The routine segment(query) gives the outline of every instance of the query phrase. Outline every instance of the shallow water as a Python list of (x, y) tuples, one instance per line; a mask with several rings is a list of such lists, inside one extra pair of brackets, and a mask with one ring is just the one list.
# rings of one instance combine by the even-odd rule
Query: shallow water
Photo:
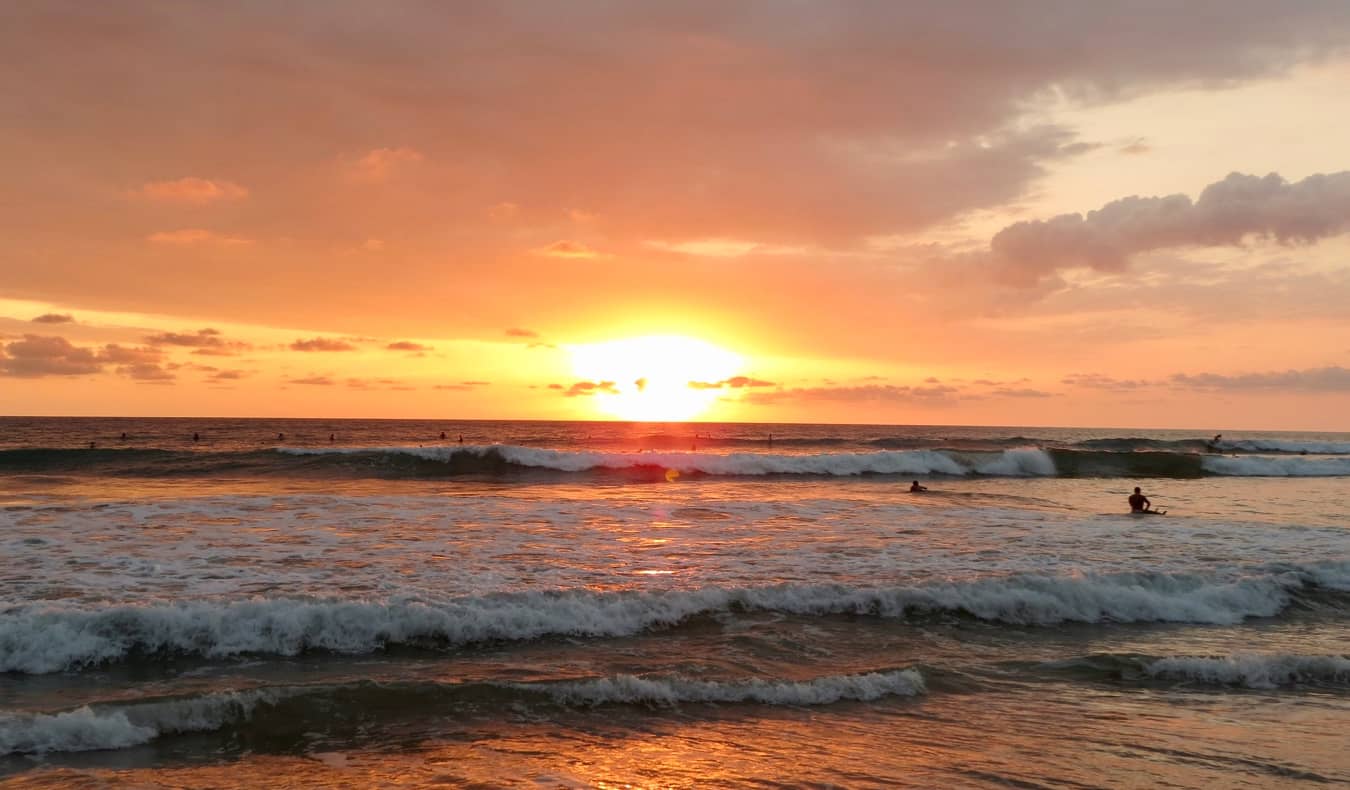
[[(1205, 451), (1207, 437), (1091, 431), (812, 426), (629, 426), (578, 424), (228, 423), (207, 447), (102, 447), (100, 459), (75, 456), (81, 435), (178, 437), (190, 422), (46, 422), (3, 432), (32, 442), (0, 460), (0, 775), (13, 786), (300, 786), (357, 784), (483, 786), (715, 785), (1217, 787), (1316, 785), (1350, 781), (1343, 731), (1350, 714), (1350, 558), (1343, 476), (1322, 474), (1350, 454), (1350, 436), (1291, 434), (1230, 437), (1222, 455)], [(1201, 468), (1231, 454), (1268, 474), (1122, 477), (1101, 470)], [(1170, 514), (1139, 518), (1120, 511), (1135, 484)], [(1122, 455), (1065, 473), (1056, 465), (1066, 452)], [(492, 430), (516, 444), (459, 446), (459, 434)], [(276, 432), (315, 437), (278, 450), (248, 446)], [(907, 491), (917, 463), (951, 470), (923, 475), (929, 493)], [(1313, 476), (1286, 474), (1307, 462), (1333, 462)], [(1179, 460), (1134, 459), (1164, 448)], [(408, 441), (445, 430), (447, 443)], [(362, 440), (324, 448), (337, 433)]]

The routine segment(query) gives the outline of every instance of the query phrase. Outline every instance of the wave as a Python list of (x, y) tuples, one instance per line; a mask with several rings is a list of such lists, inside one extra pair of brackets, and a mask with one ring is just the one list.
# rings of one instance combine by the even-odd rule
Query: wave
[(0, 713), (0, 755), (101, 750), (125, 748), (146, 743), (165, 735), (216, 730), (228, 723), (248, 719), (259, 704), (274, 704), (282, 695), (274, 690), (249, 690), (251, 691), (214, 693), (196, 697), (172, 698), (117, 705), (86, 706), (58, 713)]
[(1239, 653), (1219, 656), (1153, 656), (1133, 654), (1098, 654), (1036, 665), (1036, 669), (1100, 680), (1135, 682), (1166, 681), (1205, 686), (1225, 686), (1255, 689), (1271, 689), (1301, 686), (1326, 687), (1350, 687), (1350, 658), (1339, 655)]
[[(766, 680), (714, 681), (691, 679), (679, 676), (654, 678), (625, 675), (608, 678), (547, 684), (543, 689), (551, 698), (562, 704), (591, 706), (612, 703), (644, 704), (669, 707), (682, 703), (730, 703), (751, 702), (760, 704), (802, 706), (830, 704), (842, 700), (872, 701), (887, 696), (914, 696), (925, 692), (924, 677), (915, 669), (906, 669), (888, 672), (831, 676), (805, 681)], [(517, 688), (532, 689), (537, 687), (517, 684)]]
[(1295, 477), (1336, 477), (1350, 475), (1350, 457), (1315, 458), (1293, 457), (1269, 457), (1251, 456), (1243, 457), (1207, 456), (1202, 459), (1202, 467), (1210, 474), (1228, 476)]
[(1213, 685), (1236, 686), (1257, 689), (1267, 689), (1295, 685), (1319, 685), (1350, 686), (1350, 658), (1336, 655), (1281, 655), (1240, 654), (1220, 657), (1171, 657), (1159, 659), (1148, 664), (1144, 669), (1150, 677)]
[(1179, 622), (1233, 624), (1250, 617), (1274, 617), (1295, 602), (1320, 595), (1337, 608), (1350, 584), (1350, 562), (1301, 567), (1282, 566), (1234, 580), (1183, 574), (1122, 574), (1063, 577), (1028, 574), (968, 582), (876, 588), (835, 585), (785, 585), (744, 588), (711, 587), (661, 592), (534, 592), (434, 601), (370, 601), (263, 599), (87, 609), (32, 605), (0, 612), (0, 671), (38, 674), (72, 670), (140, 657), (171, 656), (233, 657), (254, 654), (290, 656), (312, 651), (362, 655), (397, 646), (433, 649), (483, 643), (567, 636), (595, 638), (626, 637), (649, 630), (675, 627), (691, 619), (716, 613), (764, 611), (806, 616), (863, 615), (891, 618), (962, 616), (1000, 624), (1038, 626), (1065, 623)]
[(661, 452), (620, 452), (546, 449), (513, 445), (472, 445), (423, 447), (291, 448), (225, 452), (118, 449), (108, 450), (33, 449), (0, 451), (0, 473), (29, 474), (94, 473), (116, 476), (161, 477), (232, 475), (401, 479), (431, 479), (461, 476), (497, 478), (586, 474), (618, 476), (639, 481), (668, 480), (672, 471), (680, 475), (755, 477), (778, 476), (858, 477), (869, 476), (1130, 477), (1197, 478), (1207, 476), (1350, 476), (1350, 457), (1248, 456), (1233, 457), (1195, 452), (1014, 447), (995, 450), (928, 449), (806, 453), (665, 451)]
[(360, 681), (347, 684), (277, 687), (92, 705), (55, 713), (0, 714), (0, 755), (121, 749), (143, 744), (167, 735), (221, 730), (267, 716), (292, 728), (331, 725), (337, 711), (386, 711), (398, 716), (465, 702), (491, 702), (506, 708), (519, 700), (541, 699), (565, 707), (592, 707), (620, 704), (670, 708), (681, 704), (742, 703), (782, 706), (821, 706), (845, 700), (872, 701), (891, 696), (916, 696), (926, 692), (923, 676), (915, 669), (904, 669), (860, 674), (826, 676), (802, 681), (757, 678), (714, 681), (680, 676), (639, 676), (628, 674), (580, 680), (521, 683), (383, 683)]

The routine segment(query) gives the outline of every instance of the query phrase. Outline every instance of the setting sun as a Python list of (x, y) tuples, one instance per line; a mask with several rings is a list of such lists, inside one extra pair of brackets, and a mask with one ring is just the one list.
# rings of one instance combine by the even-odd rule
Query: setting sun
[(571, 356), (573, 373), (590, 385), (597, 410), (624, 420), (643, 421), (677, 421), (695, 418), (707, 410), (719, 397), (722, 383), (740, 372), (745, 362), (741, 356), (702, 340), (683, 336), (664, 335), (632, 338), (568, 347)]

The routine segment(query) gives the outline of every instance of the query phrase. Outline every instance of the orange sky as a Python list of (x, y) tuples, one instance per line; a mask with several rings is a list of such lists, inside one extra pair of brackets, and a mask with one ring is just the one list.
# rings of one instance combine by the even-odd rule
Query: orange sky
[(301, 416), (590, 419), (605, 418), (1350, 430), (1350, 104), (1350, 3), (1172, 2), (738, 3), (371, 3), (337, 2), (10, 3), (0, 15), (0, 414)]

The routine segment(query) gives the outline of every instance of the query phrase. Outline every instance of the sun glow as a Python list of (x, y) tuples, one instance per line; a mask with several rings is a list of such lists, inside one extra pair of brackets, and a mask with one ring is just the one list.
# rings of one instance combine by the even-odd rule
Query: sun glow
[(573, 371), (581, 380), (579, 392), (594, 398), (595, 407), (602, 412), (625, 420), (642, 421), (683, 421), (702, 415), (724, 392), (721, 384), (738, 373), (745, 363), (742, 357), (705, 341), (683, 336), (661, 335), (632, 338), (569, 347)]

